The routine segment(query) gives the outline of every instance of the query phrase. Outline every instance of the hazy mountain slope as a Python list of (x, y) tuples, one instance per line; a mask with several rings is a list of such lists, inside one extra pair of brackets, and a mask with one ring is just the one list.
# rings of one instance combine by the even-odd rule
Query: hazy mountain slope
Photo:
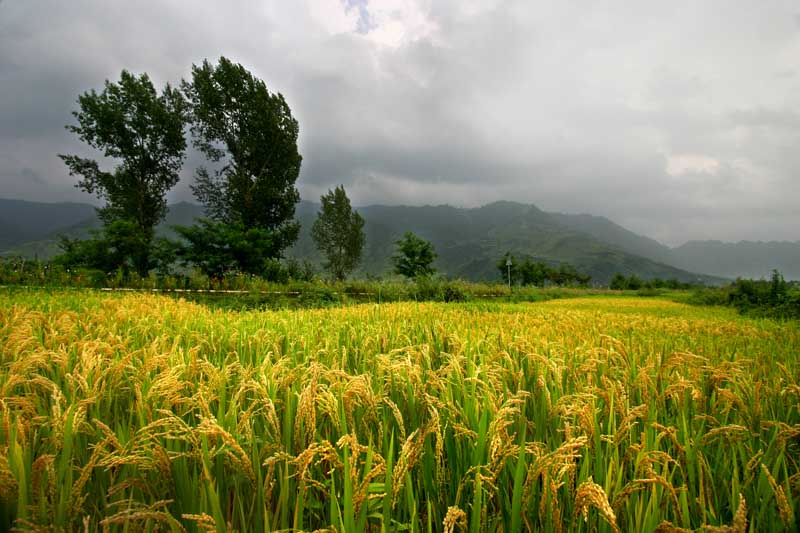
[(639, 235), (623, 227), (604, 217), (587, 214), (581, 214), (575, 215), (571, 214), (553, 213), (553, 217), (565, 226), (577, 231), (588, 234), (603, 242), (614, 245), (625, 251), (660, 262), (673, 265), (673, 250), (653, 239)]
[(800, 242), (762, 242), (742, 241), (735, 243), (726, 243), (718, 241), (691, 241), (674, 249), (672, 262), (677, 266), (689, 267), (713, 274), (728, 277), (769, 278), (772, 269), (776, 268), (788, 279), (800, 279)]
[(27, 242), (46, 238), (55, 231), (70, 227), (94, 216), (95, 209), (93, 205), (78, 203), (44, 203), (5, 199), (0, 199), (0, 250), (7, 249)]
[[(499, 257), (507, 251), (554, 263), (567, 261), (593, 276), (595, 281), (603, 282), (616, 272), (635, 273), (644, 277), (697, 279), (691, 272), (701, 272), (728, 277), (744, 276), (755, 277), (768, 276), (771, 268), (778, 268), (789, 278), (800, 279), (800, 243), (723, 243), (712, 241), (692, 242), (673, 250), (651, 239), (636, 234), (603, 217), (547, 213), (534, 206), (512, 202), (496, 202), (479, 208), (465, 209), (448, 206), (369, 206), (358, 209), (366, 220), (367, 245), (360, 274), (380, 275), (390, 271), (394, 243), (406, 231), (412, 231), (433, 242), (437, 248), (439, 269), (451, 275), (477, 279), (495, 279), (498, 275), (495, 265)], [(49, 258), (58, 252), (58, 234), (64, 234), (73, 238), (83, 238), (100, 225), (92, 206), (88, 204), (52, 204), (0, 199), (0, 254), (20, 254), (30, 257)], [(296, 217), (302, 224), (300, 239), (290, 251), (291, 256), (309, 259), (319, 265), (322, 260), (309, 236), (319, 205), (302, 200), (296, 208)], [(158, 234), (173, 236), (172, 225), (190, 225), (194, 219), (204, 215), (202, 207), (187, 202), (170, 205), (167, 219), (159, 227)]]
[[(76, 223), (55, 228), (43, 234), (28, 240), (9, 246), (0, 246), (0, 255), (21, 255), (25, 257), (38, 257), (44, 259), (52, 257), (61, 252), (58, 246), (59, 238), (63, 236), (70, 238), (87, 238), (93, 230), (101, 228), (101, 223), (97, 217), (95, 207), (86, 205), (89, 207), (88, 215)], [(157, 227), (157, 234), (172, 238), (176, 236), (171, 226), (180, 225), (191, 225), (195, 219), (204, 215), (202, 207), (196, 204), (185, 202), (180, 202), (169, 206), (168, 214), (164, 222)], [(61, 204), (39, 204), (31, 203), (39, 206), (39, 209), (32, 209), (27, 220), (47, 218), (51, 206)]]
[[(384, 275), (392, 270), (390, 258), (394, 250), (394, 243), (405, 231), (411, 231), (434, 243), (438, 256), (436, 267), (450, 275), (476, 280), (493, 280), (500, 276), (495, 264), (506, 251), (551, 263), (570, 262), (583, 272), (590, 274), (596, 282), (605, 283), (617, 272), (635, 273), (643, 277), (677, 278), (686, 281), (717, 281), (634, 255), (602, 241), (592, 236), (572, 229), (559, 222), (557, 218), (533, 206), (508, 202), (498, 202), (478, 208), (466, 209), (443, 206), (410, 207), (406, 206), (371, 206), (357, 209), (365, 217), (366, 248), (360, 270), (362, 274)], [(304, 204), (297, 215), (302, 225), (301, 235), (291, 254), (296, 257), (321, 261), (310, 237), (310, 228), (316, 214), (316, 204)]]
[(777, 268), (788, 279), (800, 279), (800, 242), (762, 242), (742, 241), (731, 243), (711, 240), (707, 241), (691, 241), (675, 248), (670, 248), (652, 239), (636, 234), (603, 217), (584, 214), (580, 215), (558, 214), (552, 215), (566, 227), (594, 236), (599, 240), (616, 246), (630, 253), (687, 270), (731, 278), (740, 277), (754, 278), (769, 277), (773, 268)]

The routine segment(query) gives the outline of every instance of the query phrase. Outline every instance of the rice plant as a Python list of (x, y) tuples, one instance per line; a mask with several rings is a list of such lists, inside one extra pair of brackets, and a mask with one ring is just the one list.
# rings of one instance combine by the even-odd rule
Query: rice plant
[(533, 303), (409, 303), (369, 304), (322, 310), (231, 312), (155, 295), (33, 292), (0, 295), (0, 529), (118, 531), (571, 531), (753, 531), (795, 529), (800, 495), (800, 329), (796, 322), (742, 319), (731, 312), (642, 298), (589, 298)]

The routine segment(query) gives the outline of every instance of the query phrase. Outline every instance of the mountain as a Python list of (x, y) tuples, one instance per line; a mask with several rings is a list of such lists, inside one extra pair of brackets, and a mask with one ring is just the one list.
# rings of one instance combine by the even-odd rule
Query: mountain
[[(395, 242), (405, 231), (412, 231), (434, 243), (438, 254), (437, 267), (446, 274), (477, 280), (497, 279), (496, 261), (507, 251), (550, 263), (569, 262), (598, 282), (606, 282), (615, 272), (634, 273), (645, 278), (657, 277), (696, 281), (718, 282), (720, 277), (766, 277), (776, 266), (789, 278), (800, 279), (800, 243), (747, 243), (691, 242), (674, 249), (622, 227), (607, 218), (585, 214), (576, 215), (546, 212), (534, 206), (513, 202), (496, 202), (477, 208), (458, 208), (446, 205), (413, 207), (376, 205), (358, 208), (365, 220), (367, 243), (359, 275), (383, 275), (390, 271)], [(100, 225), (93, 208), (90, 204), (42, 203), (0, 199), (0, 254), (47, 258), (58, 253), (58, 236), (62, 234), (74, 238), (83, 238)], [(296, 209), (296, 217), (302, 224), (301, 236), (288, 255), (318, 263), (322, 261), (310, 236), (310, 229), (316, 216), (318, 204), (301, 200)], [(171, 226), (191, 224), (194, 219), (203, 216), (203, 209), (196, 204), (181, 202), (170, 205), (167, 218), (159, 227), (159, 235), (174, 236)], [(691, 272), (702, 272), (711, 276), (699, 276)]]
[(778, 241), (763, 242), (741, 241), (734, 243), (711, 240), (705, 241), (690, 241), (675, 248), (670, 248), (654, 240), (637, 234), (603, 217), (584, 214), (572, 215), (558, 213), (553, 215), (564, 225), (578, 231), (589, 234), (601, 241), (615, 246), (627, 252), (693, 272), (702, 272), (707, 274), (729, 278), (741, 277), (756, 279), (770, 277), (772, 269), (778, 269), (788, 279), (800, 280), (800, 242)]
[[(673, 265), (673, 250), (667, 246), (653, 239), (639, 235), (619, 225), (604, 217), (587, 214), (571, 214), (553, 213), (552, 215), (562, 224), (576, 231), (588, 234), (603, 242), (610, 244), (628, 252), (660, 262)], [(689, 267), (681, 267), (690, 270), (694, 270)], [(700, 272), (704, 270), (695, 270)]]
[[(507, 252), (554, 264), (570, 262), (581, 272), (590, 274), (597, 283), (607, 283), (615, 273), (636, 274), (645, 278), (675, 278), (685, 281), (716, 283), (721, 279), (696, 274), (629, 253), (615, 245), (604, 242), (589, 234), (570, 228), (556, 217), (533, 206), (511, 202), (497, 202), (477, 208), (467, 209), (448, 206), (372, 206), (357, 208), (365, 220), (366, 245), (360, 274), (383, 275), (391, 270), (390, 258), (394, 250), (394, 243), (408, 230), (434, 243), (438, 256), (436, 267), (449, 275), (475, 280), (492, 280), (500, 277), (496, 265), (500, 257)], [(303, 202), (296, 212), (302, 227), (300, 238), (290, 253), (295, 257), (320, 261), (309, 232), (317, 211), (315, 204)]]
[(690, 267), (700, 271), (731, 278), (738, 277), (757, 279), (762, 278), (769, 279), (772, 269), (778, 269), (786, 279), (800, 280), (800, 242), (764, 242), (742, 241), (735, 243), (729, 243), (718, 241), (690, 241), (674, 249), (672, 264), (684, 268)]
[(47, 237), (55, 232), (60, 231), (95, 217), (95, 208), (89, 204), (75, 203), (61, 203), (45, 204), (20, 200), (0, 199), (0, 250), (6, 250), (30, 241), (40, 240)]

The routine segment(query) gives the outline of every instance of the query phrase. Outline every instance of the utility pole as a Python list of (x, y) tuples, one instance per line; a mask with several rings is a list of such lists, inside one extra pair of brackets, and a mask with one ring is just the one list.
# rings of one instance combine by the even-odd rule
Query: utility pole
[(509, 290), (511, 290), (511, 269), (512, 263), (513, 265), (510, 255), (507, 259), (506, 263), (508, 274), (508, 282)]

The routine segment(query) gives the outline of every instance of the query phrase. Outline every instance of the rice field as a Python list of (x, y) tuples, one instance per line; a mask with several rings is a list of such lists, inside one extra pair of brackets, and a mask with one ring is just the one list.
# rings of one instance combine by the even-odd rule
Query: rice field
[(37, 292), (0, 294), (0, 529), (99, 531), (529, 531), (795, 531), (800, 503), (800, 328), (797, 323), (742, 319), (726, 309), (699, 308), (655, 299), (595, 297), (528, 304), (477, 303), (459, 304), (409, 303), (371, 304), (323, 310), (230, 312), (156, 295)]

